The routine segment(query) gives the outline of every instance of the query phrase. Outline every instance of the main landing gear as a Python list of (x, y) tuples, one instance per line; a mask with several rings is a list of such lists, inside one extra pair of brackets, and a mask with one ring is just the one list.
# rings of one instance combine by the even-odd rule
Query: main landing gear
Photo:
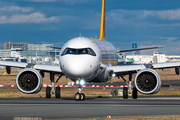
[(128, 87), (124, 87), (123, 90), (123, 97), (124, 99), (128, 99), (128, 94), (132, 94), (132, 98), (135, 99), (137, 99), (138, 95), (137, 96), (137, 91), (136, 87), (133, 87), (133, 91), (132, 88), (132, 80), (131, 82), (132, 78), (132, 74), (130, 71), (129, 76), (129, 82), (126, 81), (122, 75), (121, 76), (122, 79), (127, 83)]
[(84, 101), (85, 99), (85, 95), (86, 94), (82, 93), (82, 89), (83, 89), (81, 85), (80, 86), (80, 81), (77, 83), (79, 83), (78, 86), (78, 92), (75, 94), (74, 99), (77, 101)]
[(62, 76), (61, 74), (55, 83), (54, 80), (54, 76), (56, 75), (52, 72), (50, 72), (50, 81), (51, 87), (47, 87), (46, 90), (46, 98), (51, 98), (51, 95), (54, 94), (55, 94), (56, 99), (57, 98), (60, 98), (61, 97), (60, 92), (60, 87), (56, 87), (56, 84), (58, 81)]

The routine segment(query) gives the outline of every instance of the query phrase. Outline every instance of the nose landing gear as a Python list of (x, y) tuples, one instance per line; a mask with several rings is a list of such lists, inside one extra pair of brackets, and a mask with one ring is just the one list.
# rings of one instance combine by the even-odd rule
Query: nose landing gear
[(85, 99), (85, 94), (83, 93), (79, 93), (77, 92), (74, 97), (75, 100), (78, 101), (84, 101)]
[[(82, 92), (83, 87), (79, 84), (78, 85), (78, 92), (75, 94), (74, 99), (77, 101), (84, 101), (85, 99), (85, 94), (83, 93)], [(80, 82), (79, 81), (79, 83), (80, 83)]]

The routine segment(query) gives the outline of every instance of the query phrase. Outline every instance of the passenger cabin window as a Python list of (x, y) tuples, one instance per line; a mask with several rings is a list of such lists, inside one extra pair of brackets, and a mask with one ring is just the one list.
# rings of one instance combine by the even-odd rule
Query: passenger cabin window
[(96, 56), (95, 52), (90, 48), (76, 49), (70, 48), (66, 48), (61, 55), (62, 56), (68, 54), (80, 55), (81, 54), (86, 54), (94, 56)]

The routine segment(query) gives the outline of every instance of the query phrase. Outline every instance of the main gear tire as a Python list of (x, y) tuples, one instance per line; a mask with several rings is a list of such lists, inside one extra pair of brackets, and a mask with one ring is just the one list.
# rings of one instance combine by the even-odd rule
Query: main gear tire
[(128, 99), (128, 89), (129, 88), (125, 87), (123, 89), (123, 97), (124, 99)]
[(133, 87), (132, 97), (133, 99), (137, 99), (137, 98), (138, 94), (137, 96), (137, 91), (136, 87)]
[(51, 87), (47, 87), (46, 90), (46, 98), (51, 98)]
[(56, 98), (60, 98), (61, 97), (60, 92), (60, 87), (56, 87), (55, 96)]

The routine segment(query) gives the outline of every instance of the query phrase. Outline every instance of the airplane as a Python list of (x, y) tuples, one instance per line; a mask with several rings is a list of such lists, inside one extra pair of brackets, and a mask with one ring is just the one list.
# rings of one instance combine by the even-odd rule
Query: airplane
[[(86, 82), (105, 82), (109, 81), (112, 77), (120, 77), (127, 83), (127, 87), (123, 87), (123, 98), (128, 100), (128, 93), (131, 93), (132, 89), (132, 98), (136, 100), (138, 96), (137, 91), (144, 94), (153, 94), (157, 93), (160, 89), (161, 85), (161, 78), (159, 74), (154, 70), (157, 69), (175, 68), (176, 73), (178, 76), (179, 72), (180, 62), (164, 63), (156, 63), (137, 65), (131, 65), (117, 66), (118, 60), (118, 53), (124, 52), (144, 50), (162, 48), (160, 47), (154, 47), (134, 49), (125, 50), (121, 50), (117, 51), (115, 47), (109, 42), (105, 38), (105, 0), (102, 0), (102, 12), (101, 16), (100, 37), (101, 38), (93, 40), (85, 37), (77, 37), (70, 40), (65, 43), (62, 48), (56, 47), (51, 47), (56, 49), (60, 49), (59, 60), (59, 65), (53, 65), (39, 64), (27, 63), (4, 61), (0, 61), (0, 66), (6, 66), (6, 70), (9, 75), (11, 71), (11, 67), (24, 68), (16, 75), (16, 84), (18, 89), (22, 92), (28, 94), (38, 93), (42, 88), (44, 73), (46, 72), (50, 74), (50, 82), (51, 86), (46, 88), (46, 98), (51, 98), (51, 94), (55, 94), (56, 99), (61, 97), (60, 91), (61, 91), (60, 87), (57, 87), (56, 84), (61, 77), (64, 76), (76, 82), (78, 87), (78, 92), (74, 95), (74, 99), (78, 101), (81, 100), (85, 100), (85, 95), (86, 94), (82, 93), (83, 87), (82, 85)], [(124, 76), (129, 74), (129, 79), (127, 82)], [(56, 74), (60, 77), (55, 81), (54, 77)], [(132, 75), (135, 74), (134, 82), (132, 82)]]

